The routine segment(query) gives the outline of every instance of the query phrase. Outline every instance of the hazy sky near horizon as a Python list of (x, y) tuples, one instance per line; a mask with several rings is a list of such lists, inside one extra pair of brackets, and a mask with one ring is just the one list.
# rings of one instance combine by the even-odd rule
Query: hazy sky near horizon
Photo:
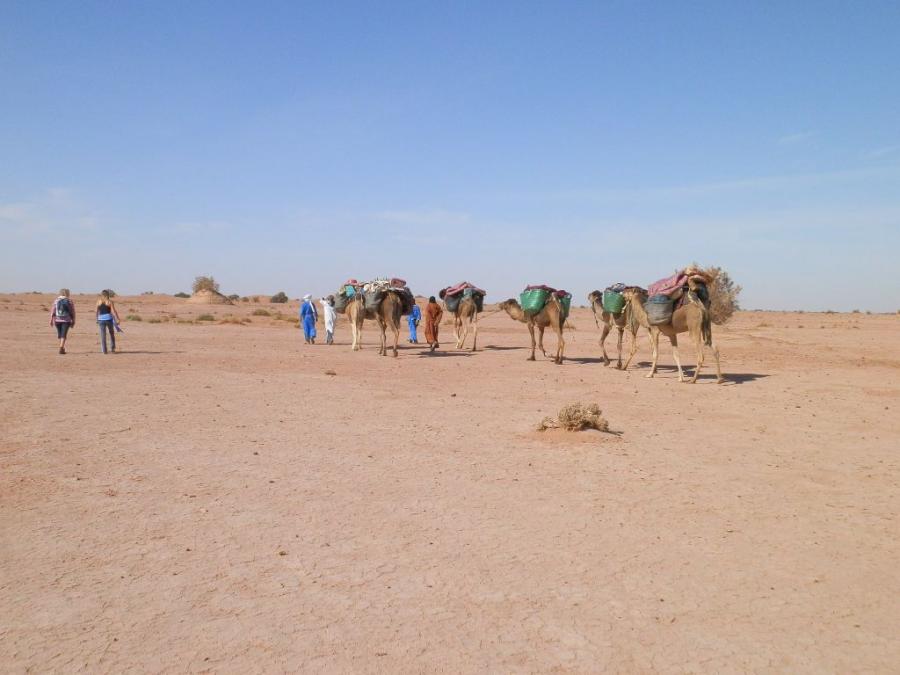
[(361, 3), (235, 2), (3, 2), (0, 6), (0, 291), (116, 289), (120, 293), (187, 291), (195, 275), (213, 274), (227, 293), (331, 293), (346, 277), (403, 276), (420, 295), (466, 278), (487, 289), (492, 301), (515, 294), (527, 283), (548, 283), (583, 295), (616, 281), (645, 285), (693, 261), (723, 266), (742, 287), (745, 308), (900, 310), (900, 8), (898, 2), (822, 2)]

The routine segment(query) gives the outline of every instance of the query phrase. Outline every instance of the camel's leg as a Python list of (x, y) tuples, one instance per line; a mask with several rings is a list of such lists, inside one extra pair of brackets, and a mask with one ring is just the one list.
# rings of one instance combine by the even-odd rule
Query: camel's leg
[(630, 351), (627, 359), (622, 369), (623, 370), (627, 370), (628, 367), (636, 353), (638, 347), (637, 338), (637, 332), (632, 333), (632, 338)]
[(550, 358), (546, 351), (543, 343), (545, 328), (546, 327), (538, 326), (539, 340), (539, 347), (542, 353), (545, 358)]
[(618, 353), (618, 357), (617, 368), (621, 370), (622, 368), (622, 354), (623, 340), (624, 328), (620, 327), (617, 327), (618, 333), (617, 347)]
[(555, 362), (557, 364), (562, 364), (563, 362), (565, 346), (564, 333), (564, 328), (562, 324), (558, 328), (558, 341), (557, 352)]
[(606, 352), (605, 347), (605, 340), (611, 330), (609, 324), (604, 323), (600, 340), (600, 344), (602, 352), (602, 357), (604, 361), (604, 365), (607, 366), (609, 365), (610, 361)]
[(533, 323), (528, 323), (528, 328), (530, 333), (531, 343), (531, 355), (527, 360), (531, 361), (535, 361), (535, 349), (536, 345), (535, 338), (535, 327)]
[(454, 318), (454, 326), (456, 338), (456, 349), (460, 349), (462, 345), (464, 338), (462, 338), (463, 323), (462, 317), (457, 314)]
[(352, 345), (351, 347), (352, 351), (358, 351), (360, 348), (360, 330), (355, 317), (351, 317), (350, 325), (351, 329), (352, 341)]
[(726, 381), (722, 374), (720, 366), (720, 355), (717, 343), (714, 342), (710, 345), (714, 356), (716, 366), (717, 378), (717, 384), (721, 384)]
[(685, 382), (682, 368), (678, 352), (678, 347), (677, 334), (673, 334), (670, 338), (671, 343), (673, 351), (673, 357), (676, 363), (679, 378), (679, 382)]
[(477, 333), (478, 329), (477, 326), (478, 316), (477, 311), (472, 319), (473, 337), (473, 341), (472, 352), (476, 351), (477, 341)]
[(381, 338), (379, 354), (383, 356), (386, 355), (386, 326), (384, 323), (380, 323), (379, 328), (380, 328)]
[(394, 338), (393, 343), (393, 357), (397, 358), (398, 354), (398, 346), (400, 330), (400, 326), (399, 322), (392, 325), (392, 329)]
[(703, 341), (699, 331), (696, 335), (692, 336), (694, 339), (697, 356), (696, 366), (692, 377), (689, 382), (693, 384), (697, 381), (704, 362)]
[(654, 377), (657, 368), (660, 330), (656, 329), (651, 331), (651, 339), (650, 337), (651, 344), (652, 356), (651, 371), (644, 377), (650, 378)]

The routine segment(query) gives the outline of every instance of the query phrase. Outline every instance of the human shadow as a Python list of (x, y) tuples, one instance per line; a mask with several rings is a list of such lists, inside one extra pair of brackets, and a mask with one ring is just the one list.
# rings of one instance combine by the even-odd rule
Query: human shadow
[(528, 347), (510, 346), (500, 346), (489, 345), (479, 348), (487, 351), (503, 351), (518, 350), (529, 349)]
[(114, 353), (120, 355), (151, 355), (174, 354), (182, 354), (186, 352), (182, 350), (164, 351), (138, 350), (119, 350)]

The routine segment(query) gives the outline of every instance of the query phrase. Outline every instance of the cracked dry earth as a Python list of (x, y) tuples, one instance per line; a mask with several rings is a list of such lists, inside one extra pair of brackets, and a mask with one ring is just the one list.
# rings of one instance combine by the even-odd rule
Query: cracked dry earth
[[(82, 317), (65, 356), (57, 355), (44, 310), (52, 296), (8, 295), (0, 299), (0, 657), (4, 672), (793, 672), (895, 672), (900, 659), (900, 548), (898, 544), (900, 363), (896, 350), (897, 315), (742, 313), (718, 333), (728, 385), (716, 386), (708, 373), (695, 387), (677, 383), (666, 346), (658, 379), (646, 380), (647, 340), (642, 334), (637, 368), (626, 374), (599, 364), (598, 333), (587, 309), (574, 309), (565, 365), (526, 362), (527, 330), (499, 313), (483, 318), (479, 353), (431, 354), (403, 343), (399, 359), (377, 357), (373, 327), (366, 324), (363, 352), (350, 353), (348, 326), (339, 322), (337, 346), (306, 346), (290, 323), (250, 314), (254, 305), (211, 309), (253, 319), (248, 325), (149, 323), (155, 317), (186, 319), (206, 311), (163, 296), (119, 299), (120, 310), (143, 315), (143, 322), (126, 322), (121, 354), (102, 356), (87, 311), (92, 298), (75, 298)], [(533, 432), (538, 420), (573, 402), (598, 402), (618, 435)]]

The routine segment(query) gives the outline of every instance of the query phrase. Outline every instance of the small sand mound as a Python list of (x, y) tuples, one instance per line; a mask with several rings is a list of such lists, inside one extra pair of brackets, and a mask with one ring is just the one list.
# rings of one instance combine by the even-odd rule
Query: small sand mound
[(593, 429), (604, 432), (609, 432), (609, 424), (601, 415), (601, 410), (596, 403), (584, 405), (577, 403), (564, 406), (559, 412), (557, 419), (546, 417), (538, 424), (537, 431), (543, 431), (550, 429), (560, 428), (570, 431), (582, 431), (588, 429)]
[(214, 305), (229, 305), (234, 304), (227, 297), (218, 292), (207, 289), (202, 289), (193, 294), (186, 302), (197, 304)]

